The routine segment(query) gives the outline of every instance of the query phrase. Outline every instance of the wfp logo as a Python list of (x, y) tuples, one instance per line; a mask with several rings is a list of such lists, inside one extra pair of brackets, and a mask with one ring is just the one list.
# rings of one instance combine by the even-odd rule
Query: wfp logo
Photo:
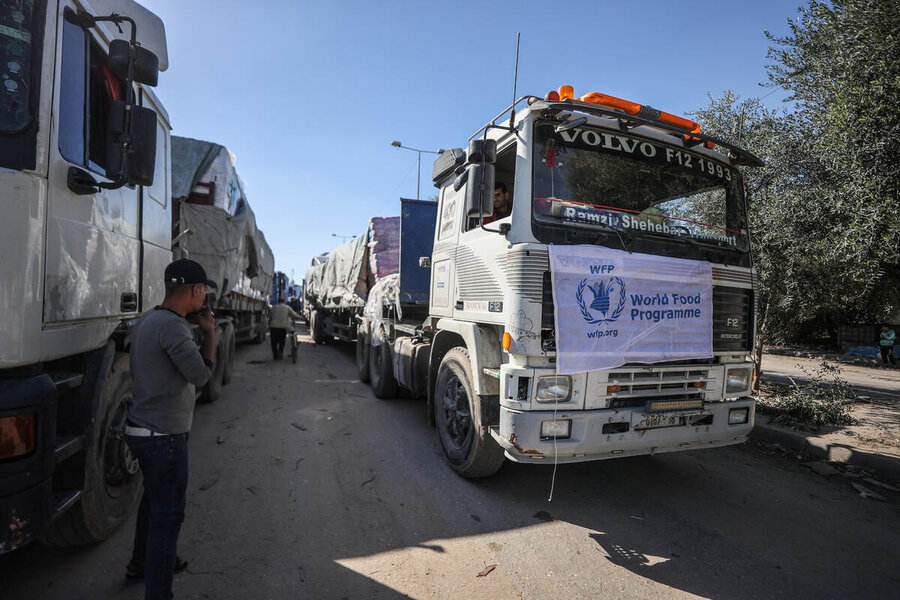
[[(587, 323), (594, 324), (613, 322), (621, 315), (626, 303), (626, 289), (623, 280), (619, 277), (614, 277), (607, 281), (595, 281), (592, 285), (588, 285), (587, 279), (583, 279), (579, 284), (576, 293), (576, 299), (581, 310), (582, 316)], [(591, 294), (585, 294), (586, 289)]]

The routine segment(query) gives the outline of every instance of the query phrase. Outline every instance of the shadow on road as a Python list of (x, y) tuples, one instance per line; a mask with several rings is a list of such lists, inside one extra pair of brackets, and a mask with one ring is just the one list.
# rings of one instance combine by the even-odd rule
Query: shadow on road
[[(789, 461), (767, 456), (755, 448), (736, 447), (567, 465), (507, 463), (493, 478), (462, 480), (447, 466), (420, 399), (377, 400), (356, 378), (354, 346), (347, 344), (314, 345), (305, 340), (297, 364), (264, 360), (268, 347), (240, 347), (240, 367), (219, 402), (197, 409), (191, 452), (207, 454), (193, 469), (184, 544), (193, 554), (191, 572), (178, 576), (177, 596), (197, 598), (517, 598), (661, 597), (688, 594), (711, 598), (747, 600), (765, 597), (891, 597), (898, 584), (888, 576), (900, 562), (897, 504), (867, 501)], [(133, 526), (130, 522), (105, 544), (65, 551), (34, 546), (0, 558), (3, 599), (46, 598), (136, 599), (142, 597), (143, 586), (122, 586)], [(198, 487), (214, 479), (216, 483), (204, 492)], [(478, 577), (491, 564), (497, 568)]]

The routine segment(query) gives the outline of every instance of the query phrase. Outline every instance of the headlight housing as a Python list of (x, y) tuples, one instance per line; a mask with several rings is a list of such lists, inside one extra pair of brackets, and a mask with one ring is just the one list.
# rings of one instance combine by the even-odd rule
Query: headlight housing
[(542, 421), (541, 426), (541, 434), (540, 438), (543, 440), (558, 439), (567, 439), (571, 438), (572, 424), (572, 419), (566, 419), (562, 420), (550, 420)]
[(562, 375), (553, 375), (551, 376), (543, 376), (538, 378), (535, 394), (535, 398), (537, 402), (566, 402), (571, 396), (572, 381), (570, 376)]
[(725, 395), (749, 393), (751, 386), (752, 368), (748, 366), (746, 367), (728, 369), (726, 373), (726, 382)]

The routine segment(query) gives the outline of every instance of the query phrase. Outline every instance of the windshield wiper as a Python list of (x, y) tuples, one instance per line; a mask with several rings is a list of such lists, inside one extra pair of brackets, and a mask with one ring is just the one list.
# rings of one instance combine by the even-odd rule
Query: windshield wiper
[[(608, 233), (612, 233), (616, 234), (623, 248), (631, 254), (631, 249), (630, 249), (632, 238), (629, 234), (625, 233), (614, 227), (603, 224), (591, 224), (592, 231), (574, 230), (566, 230), (565, 234), (565, 238), (567, 242), (571, 241), (578, 242), (579, 236), (587, 236), (587, 240), (592, 244), (596, 245), (606, 237)], [(599, 234), (596, 230), (600, 230)]]

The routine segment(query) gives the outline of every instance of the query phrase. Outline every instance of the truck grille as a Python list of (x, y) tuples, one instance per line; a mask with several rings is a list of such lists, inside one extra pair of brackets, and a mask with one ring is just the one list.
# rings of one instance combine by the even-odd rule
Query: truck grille
[(749, 289), (719, 286), (715, 286), (713, 292), (713, 348), (715, 352), (722, 352), (733, 351), (738, 352), (752, 350), (753, 312), (753, 291)]
[(643, 406), (647, 400), (664, 397), (673, 400), (690, 400), (701, 399), (709, 378), (707, 369), (694, 367), (690, 369), (670, 368), (656, 368), (652, 371), (642, 370), (616, 370), (608, 374), (607, 386), (619, 386), (618, 392), (608, 392), (611, 407)]
[[(754, 305), (753, 293), (751, 289), (729, 287), (716, 285), (713, 289), (713, 352), (742, 352), (752, 350), (752, 337), (754, 313), (751, 309)], [(551, 273), (547, 270), (543, 277), (541, 327), (542, 331), (541, 338), (543, 351), (550, 352), (556, 350), (555, 331), (555, 319), (553, 302)]]

